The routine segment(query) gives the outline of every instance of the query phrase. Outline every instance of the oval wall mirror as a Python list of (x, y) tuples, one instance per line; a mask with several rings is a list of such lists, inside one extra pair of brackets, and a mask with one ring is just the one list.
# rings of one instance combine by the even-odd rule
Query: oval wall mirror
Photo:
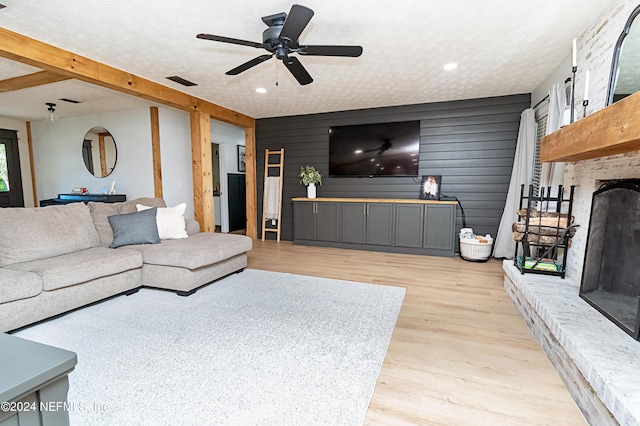
[(615, 46), (609, 83), (607, 99), (607, 106), (634, 93), (640, 91), (640, 19), (634, 20), (640, 13), (640, 5), (631, 14)]
[(89, 172), (95, 176), (101, 178), (107, 177), (111, 174), (115, 167), (117, 159), (117, 149), (115, 141), (112, 135), (105, 129), (101, 127), (94, 127), (87, 132), (84, 138), (82, 146), (82, 156), (86, 167)]

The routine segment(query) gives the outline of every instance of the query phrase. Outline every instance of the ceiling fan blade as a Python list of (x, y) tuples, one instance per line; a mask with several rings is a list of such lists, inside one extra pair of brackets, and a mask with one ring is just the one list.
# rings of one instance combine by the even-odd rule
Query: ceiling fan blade
[(294, 4), (291, 9), (286, 19), (279, 36), (280, 40), (285, 39), (296, 42), (303, 31), (313, 16), (314, 14), (313, 10), (300, 5)]
[(225, 75), (236, 75), (241, 73), (269, 59), (274, 55), (265, 54), (255, 58), (233, 69), (226, 72)]
[(221, 42), (241, 45), (253, 47), (258, 48), (263, 48), (263, 44), (255, 42), (238, 39), (228, 37), (206, 34), (199, 34), (195, 37), (202, 39)]
[(294, 57), (284, 58), (283, 63), (301, 85), (305, 85), (309, 84), (313, 82), (313, 78), (309, 74), (304, 67), (297, 58)]
[(343, 46), (321, 45), (309, 45), (307, 46), (301, 46), (296, 52), (302, 55), (319, 56), (331, 56), (354, 57), (359, 57), (362, 53), (364, 49), (360, 46)]

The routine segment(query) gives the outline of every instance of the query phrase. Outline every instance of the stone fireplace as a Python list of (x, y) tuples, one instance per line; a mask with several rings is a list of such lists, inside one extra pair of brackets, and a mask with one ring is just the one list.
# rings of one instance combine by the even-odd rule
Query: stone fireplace
[[(593, 194), (599, 190), (603, 182), (636, 179), (640, 174), (640, 150), (614, 156), (602, 157), (567, 163), (565, 169), (565, 185), (575, 185), (573, 212), (575, 222), (581, 226), (573, 238), (567, 261), (567, 272), (565, 280), (555, 277), (529, 274), (521, 275), (511, 261), (504, 261), (504, 283), (505, 289), (587, 420), (592, 424), (607, 425), (640, 425), (640, 343), (579, 296), (583, 270), (592, 259), (585, 262), (588, 246), (589, 233)], [(624, 262), (636, 267), (639, 252), (636, 248)], [(608, 260), (614, 267), (623, 259)], [(637, 215), (638, 208), (632, 208)]]
[(638, 341), (640, 328), (640, 270), (637, 266), (637, 258), (640, 253), (640, 180), (623, 180), (604, 183), (594, 194), (592, 204), (580, 292), (580, 297), (587, 302), (624, 331)]
[[(599, 189), (602, 180), (620, 179), (640, 176), (640, 153), (629, 154), (568, 164), (569, 181), (576, 184), (576, 196), (574, 200), (575, 223), (582, 225), (573, 238), (568, 257), (568, 266), (566, 279), (550, 276), (520, 273), (510, 259), (503, 262), (505, 290), (547, 356), (583, 414), (590, 424), (605, 425), (640, 425), (640, 342), (630, 337), (628, 333), (579, 296), (583, 266), (586, 275), (591, 275), (588, 264), (601, 262), (586, 254), (589, 247), (594, 247), (593, 240), (587, 243), (593, 194)], [(619, 267), (621, 261), (636, 269), (639, 251), (637, 247), (625, 258), (614, 251), (604, 262), (614, 268)], [(640, 210), (636, 205), (628, 208), (638, 215)], [(638, 298), (634, 297), (636, 314), (638, 309)], [(640, 241), (640, 237), (634, 235), (633, 241)], [(603, 238), (599, 235), (595, 239), (599, 240)], [(636, 277), (635, 285), (640, 285)]]
[[(591, 424), (614, 425), (640, 425), (640, 343), (579, 296), (583, 272), (594, 261), (592, 257), (585, 262), (589, 232), (593, 196), (599, 189), (603, 181), (638, 179), (640, 172), (640, 92), (613, 105), (596, 112), (544, 138), (541, 145), (541, 160), (546, 161), (565, 161), (564, 186), (575, 185), (573, 212), (575, 223), (581, 226), (573, 238), (567, 261), (567, 272), (565, 281), (557, 277), (529, 274), (521, 275), (509, 260), (503, 264), (505, 289), (553, 365), (585, 417)], [(626, 259), (614, 254), (605, 261), (607, 268), (614, 268), (624, 262), (637, 266), (638, 250), (636, 246)], [(552, 151), (545, 144), (545, 140), (553, 142)], [(629, 207), (637, 212), (638, 207)]]
[[(521, 275), (510, 260), (504, 262), (504, 287), (590, 425), (640, 425), (640, 341), (633, 338), (579, 296), (587, 247), (593, 195), (604, 181), (640, 178), (640, 94), (636, 93), (607, 107), (616, 46), (628, 20), (637, 10), (638, 2), (631, 0), (613, 0), (609, 7), (598, 20), (580, 36), (577, 42), (576, 106), (579, 112), (585, 81), (585, 71), (590, 69), (589, 99), (586, 116), (546, 137), (541, 146), (541, 161), (565, 162), (564, 187), (575, 186), (573, 209), (574, 223), (581, 225), (572, 241), (567, 260), (566, 279), (534, 274)], [(568, 60), (559, 66), (556, 74), (538, 88), (546, 93), (554, 82), (566, 77), (570, 64)], [(637, 254), (631, 263), (637, 265)]]

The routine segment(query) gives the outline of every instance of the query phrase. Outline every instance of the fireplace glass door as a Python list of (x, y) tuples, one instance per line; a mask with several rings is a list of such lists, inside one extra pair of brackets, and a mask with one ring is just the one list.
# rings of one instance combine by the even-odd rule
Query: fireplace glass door
[(580, 296), (626, 332), (638, 340), (640, 327), (640, 180), (616, 181), (602, 186), (593, 196), (588, 238), (580, 292)]

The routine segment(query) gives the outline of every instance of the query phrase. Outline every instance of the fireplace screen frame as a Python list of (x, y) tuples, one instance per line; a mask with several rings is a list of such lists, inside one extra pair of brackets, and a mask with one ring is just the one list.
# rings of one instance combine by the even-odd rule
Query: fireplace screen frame
[[(602, 185), (598, 190), (593, 193), (589, 226), (589, 234), (587, 238), (579, 296), (624, 331), (635, 339), (640, 341), (640, 283), (636, 276), (629, 279), (628, 272), (620, 273), (615, 270), (611, 281), (604, 280), (602, 276), (614, 270), (617, 263), (628, 264), (629, 269), (637, 267), (637, 263), (631, 262), (629, 258), (638, 250), (624, 250), (626, 242), (618, 240), (637, 241), (630, 235), (621, 237), (621, 222), (614, 219), (611, 224), (610, 212), (621, 206), (608, 202), (607, 193), (619, 189), (635, 191), (636, 203), (640, 204), (640, 180), (632, 179), (608, 182)], [(603, 241), (614, 239), (619, 247), (605, 251)], [(635, 228), (625, 229), (629, 234), (640, 232), (640, 222), (637, 218), (629, 222), (636, 223)], [(602, 209), (603, 204), (607, 207), (606, 213), (600, 212), (594, 216), (594, 210), (598, 208)], [(639, 211), (632, 205), (627, 207), (630, 212)], [(637, 248), (638, 243), (631, 243), (631, 247)], [(627, 263), (623, 260), (627, 256)], [(636, 297), (635, 304), (632, 297)]]

